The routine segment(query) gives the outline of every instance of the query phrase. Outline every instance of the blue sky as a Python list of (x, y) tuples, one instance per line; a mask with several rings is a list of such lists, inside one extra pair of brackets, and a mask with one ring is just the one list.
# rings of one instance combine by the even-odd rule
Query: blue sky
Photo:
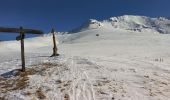
[[(45, 32), (49, 32), (53, 26), (58, 31), (67, 31), (77, 27), (87, 20), (92, 18), (95, 19), (101, 20), (106, 19), (113, 16), (130, 15), (141, 15), (153, 17), (163, 16), (168, 17), (170, 16), (170, 12), (169, 10), (170, 8), (169, 3), (170, 5), (170, 0), (1, 0), (0, 3), (0, 26), (3, 27), (17, 27), (22, 26), (26, 28), (31, 28), (40, 29), (44, 31)], [(1, 34), (0, 32), (0, 40), (11, 39), (15, 39), (14, 35), (8, 34)]]

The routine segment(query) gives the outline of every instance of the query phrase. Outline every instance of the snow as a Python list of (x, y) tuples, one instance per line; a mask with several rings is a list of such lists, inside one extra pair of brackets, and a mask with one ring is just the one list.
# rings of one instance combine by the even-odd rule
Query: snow
[[(41, 98), (49, 100), (169, 100), (170, 96), (170, 51), (170, 34), (161, 34), (152, 29), (139, 32), (139, 31), (128, 30), (123, 28), (113, 28), (108, 21), (105, 21), (100, 28), (89, 28), (79, 32), (70, 34), (57, 34), (59, 44), (58, 45), (60, 56), (58, 57), (49, 57), (52, 53), (52, 35), (50, 34), (39, 37), (28, 39), (25, 40), (26, 64), (27, 69), (34, 72), (23, 77), (15, 75), (20, 67), (21, 69), (20, 54), (20, 42), (16, 41), (0, 42), (0, 91), (0, 99), (3, 97), (9, 100), (30, 100), (34, 99), (37, 100)], [(145, 17), (137, 17), (132, 20), (131, 17), (127, 15), (119, 18), (121, 18), (129, 22), (134, 22), (142, 25), (146, 25), (145, 21)], [(25, 87), (21, 89), (14, 89), (23, 78), (27, 80), (24, 81), (27, 83)], [(161, 20), (168, 20), (164, 18), (158, 18)], [(92, 20), (93, 24), (97, 22), (96, 20)], [(113, 17), (112, 20), (115, 20), (118, 17)], [(5, 85), (9, 83), (9, 87)]]
[(100, 22), (95, 19), (89, 19), (88, 21), (84, 23), (79, 27), (70, 31), (69, 33), (74, 33), (82, 31), (84, 31), (92, 29), (97, 29), (103, 26), (102, 22)]
[(170, 22), (169, 18), (161, 17), (156, 18), (152, 18), (144, 16), (125, 15), (124, 16), (112, 17), (106, 20), (100, 21), (94, 20), (96, 19), (91, 19), (86, 22), (79, 27), (71, 31), (71, 33), (81, 32), (81, 31), (93, 29), (106, 28), (115, 29), (113, 28), (125, 29), (127, 30), (145, 32), (147, 30), (154, 32), (157, 32), (163, 34), (169, 34), (170, 32)]

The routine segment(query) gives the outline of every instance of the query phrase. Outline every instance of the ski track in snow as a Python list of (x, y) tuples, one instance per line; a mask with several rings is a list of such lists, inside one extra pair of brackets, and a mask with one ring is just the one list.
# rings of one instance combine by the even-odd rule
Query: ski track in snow
[[(24, 99), (31, 99), (36, 97), (34, 93), (37, 89), (41, 88), (44, 92), (48, 99), (53, 100), (63, 99), (64, 100), (81, 100), (79, 99), (86, 100), (110, 100), (119, 99), (123, 100), (140, 99), (138, 100), (146, 99), (153, 100), (157, 99), (164, 100), (168, 100), (170, 91), (170, 71), (163, 69), (156, 69), (161, 67), (158, 67), (153, 64), (149, 61), (138, 61), (140, 60), (135, 61), (135, 59), (131, 60), (125, 59), (115, 59), (114, 57), (109, 59), (93, 58), (84, 58), (76, 56), (77, 57), (64, 58), (66, 57), (56, 58), (51, 58), (47, 57), (39, 59), (40, 62), (34, 62), (33, 58), (28, 59), (28, 63), (30, 59), (31, 65), (35, 65), (39, 63), (46, 63), (48, 62), (56, 64), (62, 64), (59, 66), (52, 66), (52, 68), (47, 70), (40, 75), (36, 75), (30, 76), (29, 81), (30, 81), (29, 85), (26, 89), (7, 93), (9, 97), (8, 98), (12, 98), (13, 100)], [(10, 62), (9, 61), (10, 65), (19, 63), (19, 60), (15, 60)], [(25, 93), (29, 91), (33, 94), (30, 96), (25, 96), (24, 92)], [(0, 65), (7, 65), (7, 63), (5, 62)], [(0, 95), (3, 96), (3, 94)]]

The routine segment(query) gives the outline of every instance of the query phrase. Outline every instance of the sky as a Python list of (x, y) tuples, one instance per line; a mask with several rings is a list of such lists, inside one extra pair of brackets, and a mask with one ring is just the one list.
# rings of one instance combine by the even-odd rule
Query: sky
[[(44, 33), (49, 33), (52, 27), (56, 29), (56, 31), (68, 31), (73, 29), (79, 26), (83, 23), (89, 19), (93, 19), (102, 20), (107, 19), (114, 16), (131, 15), (139, 15), (153, 17), (157, 17), (161, 16), (168, 17), (170, 16), (170, 12), (169, 10), (170, 8), (169, 3), (170, 5), (170, 0), (0, 0), (0, 27), (14, 27), (16, 28), (22, 26), (25, 28), (29, 28), (38, 29), (44, 31)], [(14, 37), (18, 35), (19, 34), (17, 34), (0, 33), (0, 40), (4, 40), (15, 39)]]

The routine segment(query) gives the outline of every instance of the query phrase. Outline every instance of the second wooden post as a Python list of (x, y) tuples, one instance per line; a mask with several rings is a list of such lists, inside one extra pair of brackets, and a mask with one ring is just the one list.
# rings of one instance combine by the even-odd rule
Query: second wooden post
[(20, 32), (21, 46), (21, 55), (22, 67), (22, 71), (25, 72), (25, 59), (24, 46), (24, 39), (25, 35), (22, 27), (20, 27)]
[(51, 32), (53, 35), (53, 55), (52, 53), (51, 57), (55, 56), (59, 56), (58, 51), (57, 53), (58, 49), (56, 45), (56, 43), (55, 30), (53, 29), (52, 28)]

